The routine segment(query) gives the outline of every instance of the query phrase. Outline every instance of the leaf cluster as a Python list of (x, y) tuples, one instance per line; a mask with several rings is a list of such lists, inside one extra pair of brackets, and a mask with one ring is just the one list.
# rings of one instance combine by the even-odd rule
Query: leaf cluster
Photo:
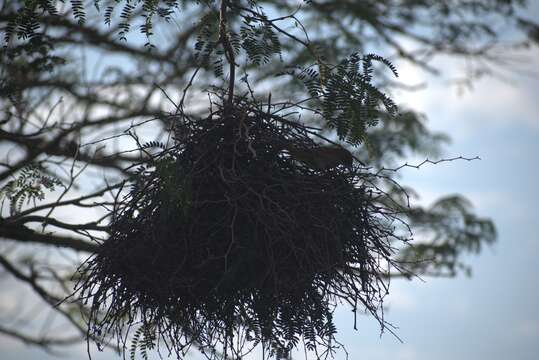
[(367, 128), (377, 125), (380, 119), (386, 116), (392, 117), (397, 115), (398, 111), (396, 104), (385, 94), (372, 84), (373, 62), (380, 62), (389, 68), (395, 76), (398, 76), (396, 69), (391, 62), (380, 56), (373, 54), (369, 54), (362, 56), (356, 53), (341, 62), (321, 77), (321, 73), (312, 67), (290, 72), (304, 83), (310, 95), (320, 109), (320, 113), (330, 129), (335, 129), (336, 133), (340, 140), (344, 140), (353, 145), (357, 146), (367, 139)]
[[(231, 2), (230, 20), (231, 24), (227, 30), (226, 35), (229, 39), (230, 45), (236, 59), (241, 55), (245, 56), (247, 64), (254, 66), (266, 65), (275, 56), (282, 57), (281, 41), (267, 16), (262, 9), (257, 7), (256, 2), (250, 0), (248, 9)], [(197, 64), (205, 68), (212, 68), (216, 77), (223, 78), (224, 72), (223, 68), (226, 58), (219, 27), (219, 14), (214, 10), (201, 18), (195, 45)], [(242, 21), (238, 29), (234, 28), (238, 17)]]
[(129, 356), (130, 360), (136, 360), (137, 348), (143, 360), (148, 360), (148, 350), (152, 350), (156, 347), (157, 341), (155, 330), (155, 326), (151, 324), (141, 324), (138, 328), (134, 333), (131, 341), (131, 345), (129, 351)]
[(8, 97), (17, 102), (14, 96), (19, 96), (27, 84), (37, 80), (47, 73), (51, 73), (60, 66), (65, 64), (65, 58), (52, 54), (53, 45), (47, 36), (37, 36), (32, 38), (28, 41), (5, 49), (0, 56), (0, 63), (1, 67), (0, 74), (0, 96)]
[[(417, 271), (426, 274), (442, 276), (455, 276), (459, 270), (469, 275), (471, 274), (471, 268), (459, 259), (459, 253), (463, 252), (472, 253), (479, 253), (483, 246), (493, 243), (497, 236), (496, 228), (491, 220), (480, 217), (473, 213), (471, 202), (460, 196), (455, 195), (443, 197), (437, 200), (428, 209), (414, 208), (409, 211), (410, 221), (419, 237), (426, 237), (429, 242), (419, 241), (412, 247), (403, 249), (399, 255), (401, 260), (406, 263), (415, 263)], [(432, 224), (438, 224), (434, 228)]]
[(281, 44), (279, 39), (269, 20), (264, 12), (260, 11), (256, 19), (250, 16), (244, 14), (242, 21), (243, 23), (239, 33), (242, 43), (242, 47), (246, 52), (250, 62), (257, 66), (267, 64), (272, 58), (275, 55), (282, 56)]
[(57, 177), (43, 173), (43, 169), (38, 165), (32, 164), (22, 169), (17, 178), (9, 181), (0, 190), (0, 199), (2, 202), (2, 208), (5, 200), (9, 201), (9, 207), (10, 215), (15, 215), (21, 211), (25, 203), (29, 204), (45, 198), (45, 191), (54, 191), (56, 187), (64, 185)]

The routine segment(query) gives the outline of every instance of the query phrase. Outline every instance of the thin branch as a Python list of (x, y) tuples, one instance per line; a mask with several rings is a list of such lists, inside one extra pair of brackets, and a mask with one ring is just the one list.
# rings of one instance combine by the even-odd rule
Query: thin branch
[(228, 0), (221, 0), (219, 26), (219, 36), (218, 43), (222, 44), (225, 51), (225, 56), (229, 64), (230, 71), (229, 78), (227, 106), (230, 109), (233, 103), (234, 90), (235, 76), (235, 67), (236, 67), (234, 51), (230, 43), (228, 34), (227, 23), (227, 14)]
[(20, 217), (42, 210), (51, 208), (51, 207), (55, 206), (55, 207), (71, 205), (85, 207), (98, 205), (97, 204), (87, 205), (82, 204), (82, 201), (101, 196), (106, 192), (117, 188), (121, 188), (124, 184), (124, 181), (116, 184), (108, 186), (102, 189), (92, 193), (72, 199), (61, 201), (55, 201), (47, 204), (39, 205), (29, 209), (16, 214), (11, 217), (5, 219), (6, 222), (13, 221)]
[[(60, 306), (65, 300), (51, 294), (45, 290), (42, 286), (37, 283), (37, 277), (32, 273), (29, 277), (16, 268), (8, 259), (1, 255), (0, 256), (0, 264), (10, 273), (16, 278), (27, 284), (47, 303), (55, 310), (62, 315), (81, 333), (81, 335), (88, 336), (88, 330), (72, 316), (73, 312), (69, 310), (64, 309)], [(87, 312), (80, 304), (77, 304), (79, 310), (77, 313), (83, 314)], [(118, 347), (108, 344), (104, 345), (119, 352)], [(94, 336), (90, 335), (90, 338), (95, 341), (99, 341), (99, 339)]]
[(35, 243), (71, 249), (78, 251), (94, 253), (98, 249), (98, 245), (83, 240), (78, 238), (58, 235), (54, 235), (47, 233), (39, 233), (27, 227), (20, 225), (8, 225), (3, 220), (0, 224), (0, 237), (4, 238), (7, 240), (13, 240), (24, 243)]
[(450, 158), (445, 158), (434, 161), (427, 158), (420, 163), (415, 165), (406, 163), (398, 167), (394, 168), (387, 168), (383, 167), (379, 169), (376, 175), (380, 174), (381, 172), (386, 171), (397, 172), (403, 168), (408, 167), (417, 169), (421, 168), (424, 164), (432, 164), (434, 165), (445, 162), (450, 162), (458, 160), (472, 161), (477, 160), (481, 160), (480, 156), (476, 156), (471, 158), (460, 156), (456, 157)]
[(61, 338), (53, 338), (44, 336), (42, 337), (33, 337), (25, 334), (16, 330), (7, 328), (0, 325), (0, 333), (16, 339), (28, 345), (33, 345), (43, 347), (46, 351), (50, 352), (50, 346), (57, 346), (70, 345), (78, 343), (84, 339), (82, 336), (77, 336)]

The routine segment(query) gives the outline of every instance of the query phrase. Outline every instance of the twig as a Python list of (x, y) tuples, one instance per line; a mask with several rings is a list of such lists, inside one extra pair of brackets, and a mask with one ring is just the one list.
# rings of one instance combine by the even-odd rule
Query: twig
[(181, 99), (178, 105), (177, 104), (176, 114), (181, 111), (182, 112), (183, 112), (184, 102), (189, 88), (191, 87), (194, 80), (196, 76), (200, 69), (200, 66), (198, 66), (193, 73), (188, 83), (184, 89), (183, 90), (182, 98)]
[(229, 76), (228, 93), (227, 105), (226, 108), (231, 109), (233, 102), (234, 91), (235, 75), (235, 55), (231, 45), (230, 44), (227, 27), (226, 10), (229, 5), (227, 0), (222, 0), (220, 8), (219, 35), (218, 43), (222, 44), (225, 51), (225, 56), (229, 64), (230, 72)]
[(481, 160), (480, 156), (476, 156), (471, 158), (460, 156), (456, 157), (450, 158), (444, 158), (434, 161), (427, 158), (427, 159), (416, 165), (406, 163), (396, 168), (386, 168), (384, 167), (380, 168), (376, 174), (377, 175), (384, 171), (388, 171), (397, 172), (403, 168), (408, 167), (417, 169), (421, 168), (424, 164), (432, 164), (434, 165), (445, 162), (450, 162), (458, 160), (472, 161), (477, 160)]
[(44, 350), (50, 353), (54, 354), (56, 353), (50, 350), (50, 346), (61, 345), (71, 345), (79, 342), (83, 339), (81, 336), (77, 336), (62, 338), (50, 338), (45, 336), (43, 337), (32, 337), (13, 329), (9, 329), (0, 325), (0, 333), (11, 337), (21, 341), (26, 344), (38, 346), (44, 348)]

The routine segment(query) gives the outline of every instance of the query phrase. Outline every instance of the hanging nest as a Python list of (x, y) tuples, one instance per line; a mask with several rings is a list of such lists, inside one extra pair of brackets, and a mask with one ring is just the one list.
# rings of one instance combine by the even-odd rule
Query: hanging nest
[(383, 324), (381, 301), (387, 292), (383, 276), (394, 263), (391, 257), (393, 240), (402, 240), (391, 226), (395, 212), (382, 206), (380, 199), (384, 194), (372, 186), (375, 176), (357, 163), (350, 168), (341, 165), (323, 170), (314, 168), (306, 161), (299, 161), (289, 149), (317, 149), (320, 141), (309, 128), (274, 114), (245, 100), (238, 100), (232, 109), (216, 108), (207, 118), (195, 121), (183, 116), (177, 118), (177, 144), (152, 157), (137, 169), (128, 194), (114, 210), (109, 238), (100, 245), (98, 252), (81, 267), (83, 277), (76, 290), (90, 306), (89, 331), (91, 336), (106, 340), (115, 335), (125, 346), (126, 330), (138, 325), (134, 339), (144, 350), (155, 346), (160, 335), (168, 349), (180, 357), (193, 343), (210, 358), (238, 357), (260, 342), (269, 355), (287, 356), (289, 350), (302, 343), (310, 350), (321, 347), (326, 351), (334, 351), (336, 330), (331, 316), (337, 302), (348, 302), (355, 311), (369, 311)]

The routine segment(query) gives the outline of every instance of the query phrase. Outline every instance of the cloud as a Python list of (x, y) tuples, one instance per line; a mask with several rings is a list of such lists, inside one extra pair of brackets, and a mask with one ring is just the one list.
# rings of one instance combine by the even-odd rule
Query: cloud
[(398, 347), (397, 350), (396, 356), (392, 356), (392, 358), (399, 360), (413, 360), (418, 359), (420, 358), (418, 350), (414, 347), (409, 345), (403, 345), (402, 347)]
[[(449, 76), (444, 78), (430, 75), (423, 72), (415, 66), (402, 62), (398, 67), (400, 75), (400, 80), (407, 84), (418, 84), (426, 81), (428, 86), (421, 90), (396, 92), (394, 98), (399, 104), (427, 114), (433, 129), (449, 132), (456, 136), (475, 134), (484, 130), (486, 126), (512, 127), (519, 125), (539, 132), (539, 104), (536, 100), (536, 95), (539, 88), (539, 74), (535, 73), (530, 69), (520, 73), (513, 71), (510, 65), (500, 69), (499, 73), (500, 77), (488, 77), (473, 81), (473, 88), (462, 95), (458, 93), (457, 88), (448, 81), (452, 75), (462, 75), (462, 70), (453, 70), (452, 74), (446, 71)], [(453, 59), (444, 58), (436, 61), (435, 67), (445, 69), (453, 69), (460, 68), (461, 63)], [(539, 55), (539, 47), (526, 54), (526, 59), (536, 59)], [(512, 68), (519, 69), (524, 67), (527, 63), (523, 60)]]
[(532, 319), (525, 319), (519, 321), (515, 324), (514, 331), (517, 336), (526, 338), (535, 339), (539, 339), (539, 321)]
[(404, 282), (400, 281), (391, 284), (390, 290), (390, 294), (386, 298), (385, 304), (390, 310), (401, 311), (411, 311), (417, 309), (417, 300), (413, 293), (413, 287), (409, 281)]

